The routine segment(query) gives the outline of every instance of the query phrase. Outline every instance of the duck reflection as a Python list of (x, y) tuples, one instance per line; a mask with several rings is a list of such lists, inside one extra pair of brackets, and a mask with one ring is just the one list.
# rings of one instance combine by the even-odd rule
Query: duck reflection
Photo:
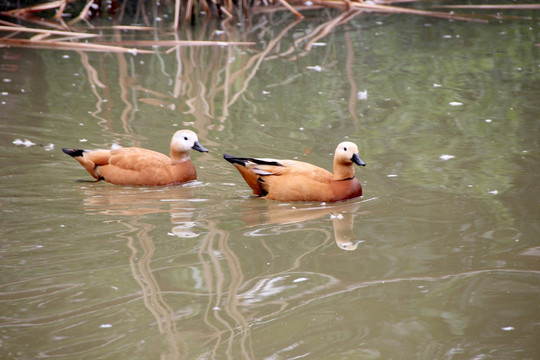
[[(207, 201), (196, 197), (194, 190), (203, 183), (197, 182), (192, 182), (179, 186), (158, 188), (130, 187), (123, 188), (104, 186), (92, 183), (83, 189), (85, 193), (84, 206), (89, 214), (137, 216), (155, 213), (170, 213), (172, 226), (170, 233), (182, 238), (191, 238), (199, 235), (191, 229), (197, 226), (194, 203)], [(256, 199), (250, 199), (242, 202), (240, 219), (249, 227), (259, 227), (267, 225), (304, 223), (328, 215), (332, 221), (335, 243), (341, 249), (347, 251), (353, 251), (363, 242), (354, 231), (354, 221), (363, 200), (358, 200), (328, 204), (283, 203), (268, 201), (261, 202)]]
[(83, 204), (86, 212), (90, 214), (134, 216), (165, 212), (171, 213), (173, 218), (177, 217), (174, 213), (175, 206), (180, 200), (184, 204), (179, 208), (182, 212), (191, 210), (189, 206), (184, 206), (186, 201), (197, 201), (194, 189), (201, 182), (193, 182), (177, 186), (172, 186), (157, 188), (135, 187), (116, 187), (99, 184), (96, 182), (89, 183), (89, 185), (82, 187), (84, 194)]
[(242, 219), (248, 227), (258, 227), (271, 224), (279, 224), (284, 225), (289, 224), (302, 223), (329, 215), (333, 223), (334, 239), (338, 247), (343, 250), (350, 251), (356, 250), (359, 244), (365, 241), (358, 238), (354, 231), (354, 221), (355, 215), (361, 214), (358, 211), (361, 205), (362, 200), (357, 200), (330, 204), (322, 203), (317, 205), (302, 203), (282, 203), (267, 201), (262, 202), (257, 199), (253, 199), (253, 201), (246, 201), (243, 208)]
[(354, 222), (354, 218), (355, 214), (352, 212), (343, 212), (338, 214), (332, 213), (332, 218), (334, 231), (334, 235), (336, 243), (339, 248), (343, 250), (350, 251), (356, 250), (359, 244), (365, 241), (357, 239), (353, 229)]

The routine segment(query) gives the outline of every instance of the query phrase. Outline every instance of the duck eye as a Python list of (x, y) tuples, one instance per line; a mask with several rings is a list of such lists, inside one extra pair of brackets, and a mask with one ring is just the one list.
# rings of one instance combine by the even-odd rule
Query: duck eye
[(187, 142), (188, 139), (185, 135), (184, 140), (186, 140)]

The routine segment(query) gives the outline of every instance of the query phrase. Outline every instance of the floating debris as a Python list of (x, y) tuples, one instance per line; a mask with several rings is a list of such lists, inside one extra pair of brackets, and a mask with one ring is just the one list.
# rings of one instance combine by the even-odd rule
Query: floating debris
[(453, 155), (444, 154), (440, 156), (440, 159), (444, 161), (451, 160), (449, 159), (453, 159), (456, 157)]
[(27, 147), (34, 146), (37, 144), (27, 139), (24, 139), (24, 141), (20, 139), (16, 139), (12, 142), (17, 146), (23, 146)]
[(358, 91), (357, 96), (359, 100), (367, 100), (368, 94), (367, 90), (363, 90), (365, 91)]
[(461, 106), (464, 104), (460, 102), (450, 102), (449, 105), (452, 106)]

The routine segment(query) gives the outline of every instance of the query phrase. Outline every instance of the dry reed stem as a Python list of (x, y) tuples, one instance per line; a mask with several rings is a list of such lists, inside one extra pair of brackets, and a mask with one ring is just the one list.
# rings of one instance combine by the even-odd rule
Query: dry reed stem
[(211, 11), (206, 0), (200, 0), (204, 9), (207, 14), (211, 14)]
[(279, 2), (296, 16), (299, 18), (304, 18), (304, 16), (300, 13), (292, 6), (285, 0), (278, 0)]
[(225, 2), (225, 6), (224, 6), (228, 11), (232, 11), (233, 9), (233, 7), (232, 0), (222, 0)]
[(193, 6), (192, 5), (192, 0), (187, 0), (187, 3), (185, 7), (186, 11), (185, 18), (184, 16), (184, 21), (187, 23), (189, 23), (190, 19), (191, 19)]
[(178, 30), (180, 13), (181, 5), (181, 0), (175, 0), (174, 15), (173, 28), (175, 31)]
[(32, 13), (44, 11), (65, 6), (64, 0), (58, 0), (60, 1), (55, 1), (47, 3), (40, 4), (34, 5), (27, 7), (18, 9), (14, 9), (1, 12), (2, 15), (11, 16), (15, 15), (18, 16), (24, 16), (30, 13)]
[(55, 41), (47, 41), (41, 40), (35, 41), (23, 39), (10, 39), (4, 38), (0, 40), (0, 45), (30, 48), (53, 49), (89, 51), (100, 52), (128, 53), (137, 54), (152, 54), (156, 52), (150, 50), (132, 49), (122, 47), (88, 43), (70, 43)]
[[(272, 13), (281, 11), (286, 10), (284, 7), (278, 5), (274, 5), (272, 6), (259, 6), (254, 8), (250, 10), (250, 13), (255, 15), (257, 14), (261, 14)], [(316, 5), (309, 5), (311, 6), (303, 5), (296, 5), (294, 8), (298, 11), (318, 10), (326, 8), (326, 6)]]
[(67, 4), (69, 0), (63, 0), (58, 8), (58, 10), (54, 17), (57, 20), (61, 19)]
[(24, 26), (12, 23), (13, 22), (3, 21), (5, 20), (0, 20), (0, 24), (6, 26), (13, 28), (13, 27), (24, 28)]
[(67, 26), (62, 20), (60, 25), (57, 21), (53, 21), (33, 16), (13, 14), (0, 13), (0, 15), (4, 15), (27, 22), (39, 25), (39, 26), (51, 28), (56, 29), (60, 31), (64, 31), (69, 30)]
[(418, 15), (441, 18), (456, 20), (480, 22), (487, 22), (486, 20), (477, 18), (473, 15), (469, 16), (464, 14), (452, 14), (448, 13), (414, 9), (399, 7), (383, 5), (370, 4), (362, 2), (363, 3), (355, 2), (345, 3), (341, 0), (313, 0), (313, 4), (333, 6), (337, 8), (345, 9), (349, 4), (352, 8), (368, 10), (386, 13), (396, 13)]
[(225, 7), (221, 7), (220, 10), (222, 12), (226, 15), (228, 19), (230, 19), (234, 17)]
[[(416, 2), (419, 0), (388, 0), (378, 4), (347, 0), (313, 0), (313, 3), (319, 5), (306, 7), (292, 6), (289, 2), (303, 4), (305, 0), (276, 0), (284, 7), (268, 6), (256, 6), (251, 9), (253, 14), (287, 9), (299, 18), (304, 18), (299, 9), (315, 9), (321, 7), (327, 7), (347, 10), (352, 8), (369, 10), (387, 13), (401, 13), (468, 21), (486, 22), (487, 21), (474, 15), (448, 13), (425, 10), (420, 10), (389, 5), (391, 4)], [(44, 26), (62, 29), (68, 27), (63, 23), (62, 15), (69, 0), (58, 0), (45, 3), (1, 12), (0, 14), (33, 22), (37, 22)], [(196, 3), (204, 8), (207, 14), (212, 14), (206, 0), (188, 0), (183, 6), (183, 0), (174, 0), (174, 20), (173, 27), (176, 31), (179, 26), (180, 14), (183, 7), (184, 11), (184, 19), (187, 23), (191, 20)], [(502, 5), (447, 5), (435, 6), (439, 8), (460, 9), (497, 9), (536, 10), (540, 9), (540, 4), (504, 4)], [(248, 1), (244, 0), (235, 6), (231, 0), (223, 0), (223, 3), (216, 3), (220, 13), (225, 14), (228, 18), (232, 18), (234, 9), (243, 7), (247, 15)], [(60, 25), (30, 16), (34, 13), (54, 9), (58, 9), (54, 19), (61, 23)], [(82, 20), (86, 21), (93, 0), (89, 0), (78, 16), (68, 24), (72, 25)], [(137, 8), (137, 17), (142, 15), (143, 20), (146, 24), (150, 23), (145, 10), (145, 3), (139, 0)], [(119, 17), (121, 21), (127, 1), (123, 1), (120, 7)]]
[(465, 9), (485, 9), (494, 10), (498, 9), (513, 10), (540, 10), (540, 4), (502, 4), (498, 5), (446, 5), (434, 6), (437, 8), (444, 8)]
[[(35, 35), (30, 38), (31, 41), (36, 41), (45, 39), (49, 37), (51, 35), (47, 33), (40, 33)], [(55, 41), (60, 41), (57, 39), (55, 39)]]
[(154, 46), (236, 46), (240, 45), (249, 46), (255, 45), (255, 42), (237, 42), (215, 41), (193, 40), (130, 40), (122, 41), (123, 40), (111, 42), (103, 41), (95, 42), (95, 44), (106, 45), (112, 45), (114, 44), (128, 46), (153, 47)]
[(93, 0), (89, 0), (88, 2), (83, 9), (76, 18), (69, 22), (69, 25), (72, 25), (77, 23), (82, 20), (84, 20), (86, 21), (91, 7), (93, 3)]
[(68, 31), (56, 30), (38, 29), (19, 26), (0, 26), (0, 31), (23, 32), (35, 33), (39, 33), (51, 35), (57, 35), (74, 37), (79, 38), (85, 38), (96, 37), (99, 35), (86, 33)]
[(112, 25), (110, 26), (95, 26), (94, 29), (103, 30), (119, 30), (138, 31), (153, 31), (156, 29), (153, 27), (144, 26), (124, 25)]
[[(27, 39), (11, 39), (7, 37), (0, 39), (0, 45), (33, 48), (59, 49), (70, 50), (93, 51), (124, 53), (156, 53), (153, 51), (122, 47), (126, 45), (131, 46), (147, 47), (156, 46), (248, 46), (256, 44), (253, 42), (236, 42), (214, 41), (192, 41), (188, 40), (154, 41), (122, 41), (83, 43), (73, 42), (68, 42), (65, 40), (97, 37), (97, 34), (92, 34), (68, 31), (40, 29), (16, 26), (0, 26), (0, 31), (7, 31), (12, 33), (12, 36), (18, 33), (33, 33), (38, 34), (29, 40)], [(114, 26), (110, 29), (118, 30), (123, 29), (152, 30), (155, 28), (145, 27), (136, 27)], [(45, 38), (54, 35), (60, 36), (60, 38), (46, 40)]]

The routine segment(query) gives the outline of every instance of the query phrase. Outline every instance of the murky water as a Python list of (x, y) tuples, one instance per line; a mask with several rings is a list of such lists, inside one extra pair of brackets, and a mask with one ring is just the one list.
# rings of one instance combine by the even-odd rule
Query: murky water
[[(0, 357), (7, 359), (299, 359), (536, 359), (540, 357), (540, 117), (540, 87), (537, 21), (516, 20), (478, 24), (420, 17), (359, 14), (338, 26), (330, 26), (327, 11), (296, 23), (291, 16), (259, 17), (252, 27), (206, 25), (188, 34), (196, 39), (255, 41), (256, 46), (183, 47), (153, 55), (87, 53), (64, 50), (1, 48), (0, 208), (1, 212)], [(236, 170), (221, 157), (224, 152), (236, 155), (300, 159), (330, 169), (335, 145), (346, 138), (357, 143), (367, 167), (356, 169), (364, 188), (364, 198), (333, 204), (279, 203), (254, 198)], [(142, 146), (166, 153), (172, 133), (179, 128), (193, 129), (210, 152), (192, 154), (200, 178), (186, 185), (156, 188), (115, 186), (93, 180), (77, 163), (61, 152), (60, 147)]]

